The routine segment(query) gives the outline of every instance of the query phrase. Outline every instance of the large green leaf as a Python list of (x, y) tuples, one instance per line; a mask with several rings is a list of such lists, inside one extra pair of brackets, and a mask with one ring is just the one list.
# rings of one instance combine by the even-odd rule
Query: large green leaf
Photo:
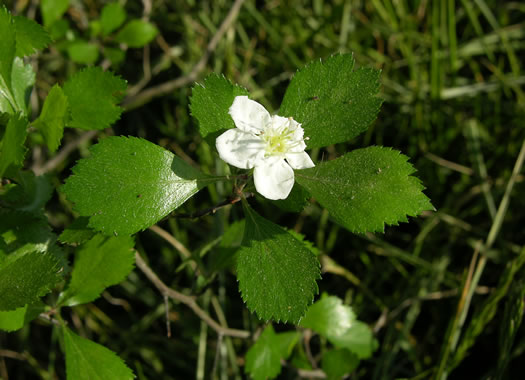
[(366, 130), (370, 124), (376, 117), (382, 101), (378, 96), (380, 71), (374, 69), (364, 68), (353, 70), (355, 62), (351, 54), (333, 56), (324, 61), (316, 61), (309, 64), (295, 74), (287, 89), (279, 112), (281, 116), (292, 117), (303, 125), (305, 133), (310, 139), (307, 143), (308, 148), (321, 147), (349, 140)]
[(67, 289), (61, 296), (59, 302), (64, 305), (71, 306), (90, 302), (98, 298), (103, 290), (108, 287), (119, 283), (130, 273), (134, 266), (134, 250), (133, 252), (134, 241), (130, 236), (108, 237), (99, 234), (95, 236), (89, 241), (77, 249), (70, 283)]
[(126, 83), (125, 81), (109, 72), (104, 72), (100, 67), (91, 67), (77, 73), (66, 82), (64, 86), (64, 92), (68, 99), (71, 115), (71, 119), (68, 126), (84, 129), (102, 129), (108, 127), (120, 117), (122, 110), (117, 104), (126, 88)]
[(44, 137), (46, 144), (51, 152), (55, 152), (59, 145), (63, 135), (63, 130), (68, 118), (68, 102), (66, 97), (59, 85), (53, 86), (45, 100), (40, 116), (32, 124), (41, 131)]
[(245, 372), (250, 374), (254, 380), (274, 379), (281, 371), (281, 359), (287, 359), (298, 340), (299, 336), (297, 332), (289, 332), (276, 334), (273, 329), (272, 325), (268, 325), (253, 346), (248, 351), (246, 355), (246, 361)]
[(256, 312), (261, 319), (297, 323), (303, 315), (318, 291), (316, 280), (320, 278), (319, 262), (313, 253), (308, 250), (303, 243), (296, 239), (284, 229), (260, 216), (245, 203), (246, 223), (243, 244), (237, 255), (237, 275), (242, 296), (249, 309)]
[(248, 95), (248, 91), (238, 85), (234, 85), (222, 75), (211, 74), (204, 79), (204, 84), (197, 84), (192, 88), (191, 103), (190, 105), (191, 113), (198, 121), (200, 134), (204, 137), (210, 134), (235, 127), (233, 120), (228, 112), (236, 96)]
[(16, 33), (16, 55), (20, 57), (30, 55), (46, 47), (51, 41), (51, 39), (47, 31), (34, 21), (22, 16), (14, 16), (14, 22)]
[(367, 232), (384, 231), (384, 224), (396, 225), (400, 222), (407, 222), (407, 216), (415, 216), (426, 210), (434, 209), (429, 200), (422, 192), (424, 188), (419, 179), (410, 175), (416, 170), (407, 162), (408, 158), (397, 151), (387, 148), (374, 146), (366, 148), (355, 150), (337, 159), (322, 163), (313, 168), (295, 171), (296, 180), (309, 191), (312, 196), (324, 207), (328, 210), (337, 221), (352, 232), (362, 233)]
[(152, 41), (158, 33), (158, 29), (152, 24), (146, 21), (136, 19), (129, 22), (120, 30), (116, 37), (116, 40), (121, 43), (128, 45), (130, 47), (137, 48), (142, 47)]
[(103, 35), (108, 35), (122, 25), (125, 20), (127, 16), (125, 9), (117, 2), (113, 2), (105, 5), (101, 12), (100, 21), (102, 31)]
[(89, 226), (107, 234), (133, 234), (154, 224), (179, 206), (205, 186), (217, 180), (201, 173), (170, 152), (154, 144), (142, 139), (131, 137), (110, 137), (102, 140), (91, 148), (91, 156), (78, 162), (73, 169), (74, 175), (68, 178), (62, 189), (70, 201), (74, 202), (74, 208), (80, 215), (92, 217)]
[(18, 115), (13, 115), (10, 119), (7, 125), (6, 130), (1, 142), (0, 161), (0, 178), (6, 174), (10, 176), (14, 174), (15, 170), (22, 166), (23, 166), (24, 158), (27, 150), (24, 145), (27, 134), (28, 121), (25, 117)]
[(57, 257), (50, 253), (32, 252), (21, 256), (13, 254), (0, 263), (0, 311), (13, 310), (34, 302), (40, 297), (50, 292), (53, 287), (61, 280), (61, 266)]
[(87, 339), (80, 337), (64, 326), (63, 328), (66, 365), (66, 374), (68, 380), (124, 380), (135, 379), (133, 373), (119, 357), (112, 351), (101, 345)]

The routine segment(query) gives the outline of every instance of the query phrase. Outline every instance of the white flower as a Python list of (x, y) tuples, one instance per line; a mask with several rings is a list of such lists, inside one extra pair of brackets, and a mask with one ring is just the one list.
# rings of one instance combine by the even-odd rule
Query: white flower
[(254, 182), (257, 191), (266, 198), (274, 200), (284, 199), (289, 195), (294, 183), (294, 169), (301, 169), (310, 168), (315, 166), (308, 154), (304, 151), (306, 147), (303, 128), (292, 118), (287, 118), (275, 115), (271, 116), (263, 106), (245, 96), (237, 96), (229, 110), (229, 113), (234, 121), (236, 128), (228, 130), (217, 138), (216, 145), (220, 157), (229, 164), (239, 168), (246, 169), (254, 168)]

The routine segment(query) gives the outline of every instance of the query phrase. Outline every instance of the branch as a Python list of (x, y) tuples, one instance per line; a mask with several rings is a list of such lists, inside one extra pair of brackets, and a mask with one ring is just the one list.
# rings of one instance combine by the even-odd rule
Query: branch
[(121, 105), (128, 110), (135, 108), (148, 102), (154, 98), (167, 94), (178, 88), (182, 87), (195, 81), (200, 73), (205, 67), (211, 55), (216, 48), (218, 43), (235, 20), (239, 12), (241, 7), (245, 0), (236, 0), (226, 17), (213, 37), (208, 44), (204, 53), (191, 71), (187, 74), (170, 81), (149, 88), (134, 95), (126, 97)]
[(182, 303), (189, 307), (195, 314), (219, 334), (225, 336), (229, 336), (246, 339), (252, 334), (248, 331), (223, 327), (206, 313), (196, 302), (194, 298), (176, 291), (164, 284), (146, 263), (139, 254), (137, 251), (135, 257), (137, 266), (162, 294), (172, 299)]

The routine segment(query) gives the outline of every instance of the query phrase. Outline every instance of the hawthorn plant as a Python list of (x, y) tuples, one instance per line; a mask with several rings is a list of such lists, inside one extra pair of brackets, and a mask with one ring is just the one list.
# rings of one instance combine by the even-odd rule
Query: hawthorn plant
[[(50, 326), (60, 331), (68, 379), (129, 379), (135, 375), (114, 352), (75, 333), (63, 316), (63, 309), (95, 301), (107, 287), (123, 282), (140, 258), (134, 249), (134, 235), (169, 217), (203, 188), (226, 184), (232, 191), (226, 203), (242, 209), (244, 218), (235, 220), (227, 234), (242, 235), (242, 241), (232, 254), (240, 294), (247, 308), (263, 322), (286, 323), (304, 328), (277, 333), (269, 323), (247, 353), (245, 371), (256, 379), (274, 378), (281, 372), (281, 360), (288, 358), (301, 338), (301, 331), (309, 328), (327, 339), (331, 346), (322, 356), (322, 369), (333, 378), (353, 371), (362, 359), (370, 358), (377, 344), (369, 326), (357, 319), (352, 309), (335, 296), (324, 295), (314, 303), (321, 279), (320, 264), (315, 250), (293, 232), (260, 215), (252, 206), (263, 198), (286, 210), (300, 212), (311, 201), (323, 206), (337, 223), (354, 233), (383, 232), (386, 225), (396, 225), (433, 208), (407, 157), (390, 147), (370, 146), (348, 152), (333, 160), (317, 161), (308, 154), (311, 150), (346, 142), (364, 132), (376, 117), (382, 101), (378, 96), (380, 71), (368, 68), (355, 69), (352, 55), (338, 55), (306, 65), (292, 77), (276, 116), (250, 97), (249, 91), (214, 73), (193, 86), (190, 109), (198, 123), (200, 136), (216, 146), (216, 159), (231, 165), (227, 174), (215, 175), (204, 173), (166, 149), (144, 139), (131, 136), (104, 137), (91, 147), (88, 156), (79, 160), (58, 192), (67, 198), (78, 218), (59, 234), (51, 228), (44, 209), (55, 188), (48, 176), (37, 176), (23, 166), (28, 153), (26, 141), (31, 134), (39, 134), (51, 154), (59, 148), (65, 127), (97, 131), (115, 124), (123, 111), (119, 104), (127, 89), (125, 80), (99, 67), (87, 67), (51, 88), (37, 117), (32, 117), (28, 98), (35, 84), (35, 72), (23, 59), (51, 43), (50, 35), (35, 22), (0, 8), (0, 178), (0, 329), (14, 332), (38, 317), (53, 321)], [(116, 29), (111, 17), (101, 23), (105, 34)], [(111, 5), (107, 12), (117, 12), (118, 5)], [(116, 40), (126, 38), (124, 29)], [(137, 42), (137, 47), (146, 44), (147, 40)]]

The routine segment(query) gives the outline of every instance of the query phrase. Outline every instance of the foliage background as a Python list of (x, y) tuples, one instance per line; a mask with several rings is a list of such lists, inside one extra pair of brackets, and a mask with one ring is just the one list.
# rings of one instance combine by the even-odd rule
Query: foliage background
[[(525, 135), (523, 122), (525, 101), (523, 68), (525, 41), (525, 5), (519, 2), (489, 0), (247, 1), (243, 4), (238, 17), (215, 48), (197, 80), (209, 72), (222, 73), (251, 92), (252, 96), (270, 109), (277, 110), (293, 71), (310, 61), (339, 52), (353, 52), (358, 65), (382, 68), (382, 95), (385, 101), (377, 120), (366, 133), (351, 142), (317, 151), (317, 159), (331, 159), (343, 152), (371, 144), (391, 146), (410, 156), (437, 211), (396, 227), (388, 227), (384, 235), (353, 235), (336, 225), (315, 203), (298, 216), (264, 204), (256, 208), (261, 214), (305, 235), (322, 252), (323, 278), (319, 283), (320, 291), (339, 296), (352, 305), (359, 318), (374, 327), (380, 347), (372, 359), (363, 363), (352, 378), (388, 379), (399, 378), (425, 378), (442, 362), (447, 328), (457, 318), (456, 311), (469, 266), (475, 264), (477, 243), (486, 239)], [(183, 306), (170, 306), (172, 337), (167, 339), (163, 299), (140, 273), (134, 270), (126, 282), (106, 292), (102, 300), (72, 309), (67, 317), (79, 333), (116, 351), (140, 378), (169, 379), (210, 375), (218, 346), (217, 335)], [(161, 32), (145, 49), (128, 49), (125, 61), (113, 65), (101, 56), (97, 61), (124, 77), (132, 88), (143, 79), (148, 56), (153, 75), (142, 83), (146, 89), (189, 73), (206, 51), (207, 45), (233, 4), (229, 1), (125, 1), (129, 17), (148, 17)], [(127, 100), (127, 111), (112, 129), (89, 135), (68, 129), (62, 147), (74, 145), (50, 174), (56, 185), (64, 181), (76, 160), (86, 155), (88, 147), (99, 137), (110, 135), (137, 135), (172, 150), (189, 162), (196, 162), (206, 173), (221, 170), (213, 145), (200, 139), (195, 121), (189, 114), (188, 105), (192, 81), (160, 97), (143, 99), (140, 104)], [(137, 235), (137, 248), (148, 257), (150, 265), (167, 284), (187, 293), (200, 294), (203, 307), (220, 304), (229, 325), (255, 330), (261, 323), (243, 307), (234, 276), (227, 272), (219, 273), (207, 287), (188, 266), (181, 267), (181, 258), (167, 242), (150, 230)], [(57, 337), (45, 323), (36, 321), (16, 334), (0, 334), (0, 348), (25, 353), (19, 360), (0, 356), (0, 376), (12, 378), (64, 378), (64, 365)], [(64, 17), (69, 23), (68, 35), (31, 60), (39, 68), (32, 105), (37, 108), (51, 87), (82, 67), (68, 57), (67, 45), (80, 37), (101, 47), (113, 41), (91, 36), (90, 23), (98, 18), (105, 1), (73, 1)], [(488, 261), (462, 331), (481, 322), (474, 317), (490, 293), (497, 292), (505, 264), (517, 257), (524, 243), (525, 207), (523, 176), (519, 176), (494, 247), (486, 253)], [(504, 315), (504, 300), (494, 307), (495, 319), (483, 327), (468, 355), (451, 374), (452, 379), (481, 379), (498, 366), (499, 339), (508, 330)], [(237, 206), (194, 221), (172, 218), (159, 224), (193, 252), (203, 252), (242, 211)], [(60, 232), (74, 218), (62, 195), (56, 192), (46, 211), (55, 229)], [(522, 326), (511, 351), (507, 378), (518, 378), (524, 371), (525, 334)], [(184, 206), (188, 213), (211, 206), (228, 194), (228, 188), (202, 192)], [(41, 168), (52, 158), (34, 136), (26, 167)], [(38, 1), (7, 1), (8, 8), (41, 22)], [(232, 340), (239, 366), (251, 342)], [(519, 272), (511, 288), (523, 286), (524, 271)], [(282, 378), (294, 378), (294, 372), (285, 368)]]

